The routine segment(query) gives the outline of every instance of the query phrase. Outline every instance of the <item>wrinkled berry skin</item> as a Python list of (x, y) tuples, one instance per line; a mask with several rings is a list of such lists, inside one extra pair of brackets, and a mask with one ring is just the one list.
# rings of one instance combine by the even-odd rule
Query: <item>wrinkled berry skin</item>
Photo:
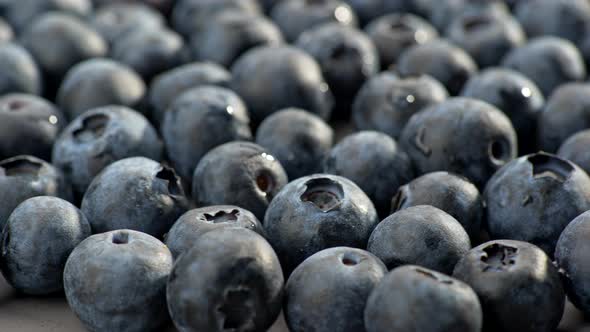
[(555, 330), (563, 314), (565, 295), (558, 272), (547, 255), (539, 248), (529, 243), (518, 241), (502, 240), (488, 242), (472, 249), (456, 265), (453, 276), (471, 286), (480, 299), (485, 319), (485, 331), (528, 332), (547, 332)]
[(401, 146), (408, 154), (413, 162), (418, 174), (443, 170), (464, 176), (481, 188), (494, 173), (498, 169), (506, 163), (515, 158), (517, 154), (517, 142), (515, 130), (507, 116), (490, 104), (470, 98), (452, 98), (442, 103), (427, 108), (413, 116), (403, 130), (400, 141)]
[(200, 237), (193, 247), (179, 258), (170, 275), (167, 288), (167, 301), (170, 314), (178, 330), (189, 332), (212, 331), (266, 331), (275, 321), (281, 310), (284, 279), (278, 259), (271, 246), (258, 233), (242, 228), (221, 228), (208, 232)]
[[(231, 87), (243, 98), (247, 105), (254, 123), (259, 123), (267, 116), (278, 110), (290, 107), (295, 107), (307, 110), (318, 115), (324, 119), (328, 119), (332, 110), (334, 99), (325, 81), (320, 67), (316, 61), (302, 50), (289, 46), (259, 47), (252, 49), (237, 59), (232, 68), (232, 80)], [(280, 76), (280, 85), (276, 82)]]
[(334, 147), (326, 157), (323, 172), (342, 176), (356, 183), (369, 197), (373, 202), (380, 216), (385, 217), (389, 215), (392, 197), (400, 186), (410, 181), (413, 177), (413, 171), (410, 159), (405, 152), (401, 150), (393, 139), (385, 134), (373, 131), (362, 131), (350, 135), (344, 138)]
[(345, 247), (337, 247), (323, 250), (313, 255), (307, 259), (294, 270), (285, 286), (284, 313), (290, 332), (304, 332), (308, 331), (327, 332), (337, 331), (346, 332), (353, 332), (364, 331), (364, 321), (363, 312), (369, 294), (387, 272), (386, 268), (380, 260), (368, 252), (360, 249)]
[(2, 203), (0, 206), (0, 229), (3, 229), (7, 220), (14, 209), (21, 203), (29, 198), (39, 196), (55, 196), (70, 201), (72, 200), (72, 192), (69, 184), (61, 172), (52, 165), (42, 160), (32, 156), (25, 155), (21, 155), (0, 161), (0, 200)]
[(71, 308), (89, 331), (123, 331), (128, 332), (161, 331), (162, 325), (170, 319), (166, 308), (166, 281), (172, 269), (173, 259), (169, 251), (164, 244), (155, 238), (144, 233), (131, 230), (118, 230), (91, 236), (78, 245), (67, 260), (64, 272), (64, 287), (67, 300)]
[(440, 103), (448, 98), (448, 92), (442, 84), (428, 75), (402, 77), (390, 72), (384, 72), (369, 79), (363, 86), (355, 98), (352, 110), (352, 120), (357, 128), (363, 130), (377, 130), (398, 139), (405, 125), (414, 114), (426, 107)]
[(305, 32), (298, 38), (296, 45), (316, 59), (320, 66), (327, 83), (339, 102), (336, 106), (339, 110), (349, 108), (354, 97), (366, 80), (378, 73), (380, 69), (379, 54), (371, 39), (361, 31), (354, 28), (335, 23), (329, 23), (314, 28)]
[(443, 39), (438, 39), (427, 43), (418, 45), (411, 47), (401, 54), (394, 69), (402, 76), (419, 76), (425, 74), (432, 76), (443, 84), (447, 89), (451, 95), (458, 95), (466, 81), (476, 73), (478, 69), (476, 64), (469, 54), (460, 48)]
[(143, 115), (131, 109), (121, 106), (106, 106), (90, 110), (82, 114), (71, 122), (63, 131), (57, 139), (53, 148), (52, 161), (55, 166), (61, 169), (72, 184), (75, 194), (82, 196), (93, 179), (100, 171), (113, 162), (130, 157), (141, 156), (160, 161), (163, 151), (163, 145), (158, 136), (156, 131)]
[(323, 174), (316, 174), (295, 180), (286, 185), (272, 201), (268, 208), (263, 222), (267, 237), (280, 259), (283, 268), (288, 274), (299, 264), (308, 257), (321, 250), (332, 247), (345, 246), (365, 249), (368, 238), (379, 220), (373, 204), (363, 191), (351, 181), (340, 176)]
[(428, 42), (437, 38), (439, 34), (434, 27), (427, 21), (415, 15), (405, 13), (395, 13), (376, 18), (365, 27), (366, 32), (372, 40), (377, 48), (380, 56), (381, 67), (385, 69), (396, 63), (399, 57), (404, 50), (411, 46)]
[(192, 54), (192, 58), (197, 61), (213, 61), (227, 68), (231, 66), (236, 59), (242, 54), (248, 50), (255, 47), (265, 45), (278, 45), (283, 43), (283, 38), (280, 30), (269, 20), (259, 15), (250, 14), (239, 12), (227, 11), (229, 12), (219, 14), (215, 19), (196, 33), (191, 36), (190, 50)]
[(58, 91), (56, 100), (58, 105), (67, 116), (72, 119), (90, 109), (102, 106), (117, 105), (133, 108), (139, 104), (145, 93), (146, 85), (138, 74), (128, 67), (118, 62), (103, 58), (97, 58), (84, 61), (72, 67), (66, 75)]
[(0, 44), (0, 95), (11, 93), (23, 93), (37, 95), (41, 94), (42, 86), (42, 80), (41, 73), (31, 54), (23, 47), (14, 43), (9, 42)]
[(563, 271), (562, 276), (563, 283), (567, 293), (568, 299), (579, 309), (586, 313), (590, 312), (590, 283), (588, 277), (588, 239), (590, 236), (590, 212), (585, 212), (574, 219), (565, 229), (560, 236), (555, 251), (555, 260), (558, 267)]
[(559, 157), (570, 161), (577, 165), (589, 174), (590, 174), (590, 154), (587, 148), (590, 144), (590, 130), (583, 130), (569, 137), (560, 147), (557, 153)]
[(173, 257), (178, 258), (183, 253), (189, 250), (198, 240), (202, 235), (208, 232), (219, 228), (232, 227), (243, 227), (254, 231), (264, 236), (264, 231), (262, 225), (258, 219), (249, 211), (233, 205), (215, 205), (191, 210), (182, 215), (174, 224), (170, 230), (166, 235), (166, 244), (172, 253)]
[(368, 300), (364, 313), (366, 332), (373, 332), (389, 331), (394, 332), (417, 331), (446, 332), (480, 332), (483, 320), (481, 306), (476, 294), (467, 284), (446, 275), (421, 267), (413, 265), (406, 265), (389, 272), (373, 290)]
[(391, 269), (408, 264), (418, 265), (444, 273), (448, 274), (452, 273), (454, 267), (457, 262), (471, 247), (469, 236), (457, 220), (445, 212), (432, 206), (424, 205), (418, 205), (395, 212), (378, 224), (369, 238), (367, 250), (378, 257)]
[(544, 151), (551, 152), (555, 152), (566, 139), (577, 132), (590, 127), (590, 84), (586, 83), (568, 83), (558, 87), (547, 101), (544, 111), (539, 114), (538, 123), (538, 139), (539, 147)]
[(90, 221), (94, 233), (98, 233), (121, 229), (131, 229), (144, 232), (160, 238), (188, 208), (188, 202), (185, 196), (179, 179), (172, 169), (144, 157), (133, 157), (120, 160), (108, 166), (94, 178), (85, 194), (80, 208)]
[(518, 136), (519, 150), (520, 154), (527, 153), (536, 152), (537, 120), (541, 113), (545, 104), (545, 99), (536, 84), (518, 72), (509, 69), (497, 68), (491, 68), (481, 72), (470, 79), (466, 84), (461, 94), (463, 96), (478, 99), (489, 103), (505, 113), (510, 119), (515, 129)]
[(92, 26), (98, 31), (109, 44), (113, 44), (118, 39), (123, 37), (127, 34), (136, 30), (147, 29), (162, 27), (164, 24), (164, 17), (152, 8), (139, 2), (131, 3), (127, 2), (123, 3), (113, 1), (112, 3), (99, 7), (94, 12), (91, 21)]
[(54, 11), (67, 13), (67, 14), (80, 17), (85, 17), (89, 15), (93, 9), (92, 0), (70, 0), (66, 1), (60, 0), (19, 0), (17, 1), (7, 1), (6, 7), (3, 12), (3, 16), (15, 30), (19, 33), (32, 23), (39, 16), (47, 12)]
[(554, 155), (540, 152), (518, 158), (500, 169), (489, 181), (484, 192), (484, 197), (487, 207), (487, 228), (492, 239), (509, 239), (526, 241), (538, 246), (551, 256), (559, 236), (568, 223), (580, 214), (590, 209), (590, 178), (584, 171), (574, 164)]
[(216, 64), (208, 62), (200, 63), (196, 62), (180, 66), (160, 74), (153, 79), (149, 89), (148, 97), (148, 102), (151, 108), (151, 116), (152, 120), (157, 127), (162, 123), (165, 112), (173, 101), (185, 91), (203, 85), (212, 85), (224, 87), (229, 86), (231, 75), (226, 69)]
[(65, 126), (65, 118), (61, 112), (52, 104), (43, 98), (33, 95), (17, 93), (7, 94), (0, 96), (0, 158), (3, 159), (19, 155), (26, 154), (33, 155), (46, 160), (50, 159), (52, 146), (62, 128)]
[(357, 19), (354, 11), (344, 2), (340, 0), (321, 0), (317, 1), (299, 0), (283, 0), (276, 5), (271, 11), (270, 16), (280, 28), (287, 41), (293, 42), (305, 32), (317, 26), (328, 23), (334, 23), (340, 25), (356, 27), (357, 23)]
[(181, 177), (189, 182), (198, 163), (203, 156), (212, 149), (224, 143), (237, 140), (252, 140), (252, 135), (249, 125), (249, 116), (246, 107), (241, 99), (232, 91), (220, 87), (204, 86), (187, 90), (176, 98), (165, 113), (161, 130), (166, 146), (168, 157), (172, 162)]
[(549, 97), (556, 88), (565, 83), (571, 81), (583, 81), (587, 73), (585, 64), (579, 50), (572, 43), (567, 40), (556, 37), (547, 36), (532, 39), (525, 45), (515, 49), (508, 53), (502, 62), (502, 66), (519, 71), (536, 83), (539, 88), (543, 93), (545, 97)]
[(10, 216), (6, 223), (2, 237), (2, 247), (0, 259), (0, 267), (5, 278), (9, 284), (19, 291), (27, 294), (36, 295), (52, 294), (63, 290), (63, 269), (67, 259), (70, 254), (78, 244), (91, 234), (90, 226), (84, 215), (71, 203), (56, 197), (42, 196), (28, 199), (19, 205)]
[(268, 205), (288, 181), (286, 173), (280, 163), (262, 147), (253, 143), (236, 141), (221, 145), (208, 152), (201, 160), (194, 171), (192, 186), (192, 196), (197, 206), (219, 205), (224, 204), (237, 205), (252, 212), (258, 218), (262, 220)]
[(259, 126), (256, 133), (256, 143), (267, 149), (270, 153), (280, 161), (290, 179), (294, 179), (321, 171), (322, 161), (331, 149), (334, 139), (334, 133), (331, 127), (316, 115), (303, 110), (291, 108), (279, 111), (266, 118)]

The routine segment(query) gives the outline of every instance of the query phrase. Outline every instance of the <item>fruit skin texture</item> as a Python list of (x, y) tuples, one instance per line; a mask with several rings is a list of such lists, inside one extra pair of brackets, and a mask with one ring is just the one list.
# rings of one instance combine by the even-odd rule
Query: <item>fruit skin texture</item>
[(278, 110), (290, 107), (298, 107), (318, 115), (324, 119), (329, 118), (334, 103), (334, 99), (330, 90), (324, 79), (320, 66), (313, 58), (300, 49), (290, 46), (261, 46), (250, 50), (237, 59), (232, 68), (232, 79), (231, 88), (241, 96), (247, 105), (254, 123), (259, 123), (266, 117)]
[(259, 220), (249, 211), (236, 206), (228, 205), (215, 205), (191, 210), (182, 215), (174, 224), (165, 237), (165, 242), (175, 259), (188, 250), (198, 241), (199, 237), (208, 232), (219, 228), (242, 227), (252, 230), (264, 236), (264, 232), (263, 227)]
[(395, 269), (387, 274), (373, 290), (368, 300), (364, 313), (366, 332), (372, 332), (389, 331), (393, 332), (414, 331), (449, 332), (480, 332), (482, 325), (482, 315), (481, 306), (476, 294), (467, 284), (448, 276), (422, 267), (411, 265), (407, 265)]
[(566, 159), (572, 162), (577, 165), (589, 174), (590, 174), (590, 152), (589, 154), (587, 148), (590, 144), (590, 130), (583, 130), (569, 137), (560, 147), (557, 154), (560, 158)]
[(15, 43), (9, 42), (0, 44), (0, 95), (11, 93), (25, 93), (29, 94), (40, 95), (42, 90), (42, 76), (40, 71), (31, 54), (23, 47)]
[(56, 197), (42, 196), (28, 199), (19, 205), (13, 212), (6, 223), (2, 237), (2, 248), (0, 262), (2, 273), (10, 285), (19, 291), (27, 294), (38, 295), (51, 294), (63, 290), (63, 268), (70, 253), (82, 240), (91, 235), (90, 225), (84, 215), (71, 203)]
[(205, 154), (219, 145), (236, 140), (252, 140), (252, 135), (249, 125), (250, 120), (246, 106), (238, 95), (232, 91), (224, 88), (211, 86), (203, 86), (187, 90), (175, 99), (165, 113), (161, 130), (166, 146), (167, 154), (181, 177), (189, 182), (198, 163)]
[(218, 146), (210, 151), (203, 157), (194, 171), (192, 187), (192, 197), (197, 206), (203, 206), (224, 204), (237, 205), (250, 211), (258, 218), (262, 220), (267, 207), (281, 189), (288, 181), (286, 173), (280, 163), (263, 148), (256, 144), (248, 142), (235, 141)]
[(471, 248), (469, 237), (459, 222), (442, 210), (428, 205), (418, 205), (394, 213), (379, 223), (369, 238), (367, 250), (378, 257), (391, 269), (404, 265), (411, 264), (418, 265), (444, 273), (450, 274), (458, 260)]
[(140, 29), (147, 29), (161, 27), (164, 25), (164, 17), (152, 8), (141, 3), (137, 2), (133, 3), (127, 2), (123, 3), (113, 1), (113, 2), (100, 7), (95, 10), (91, 18), (91, 24), (103, 37), (109, 44), (113, 44), (118, 39), (123, 37), (127, 34)]
[(440, 104), (429, 107), (414, 115), (403, 130), (400, 142), (401, 147), (406, 151), (412, 160), (418, 174), (444, 170), (466, 177), (480, 188), (484, 186), (487, 180), (503, 165), (516, 157), (517, 153), (517, 143), (516, 134), (508, 117), (495, 107), (482, 101), (469, 98), (452, 98)]
[(371, 201), (361, 189), (351, 181), (340, 176), (323, 174), (316, 174), (294, 180), (284, 187), (272, 201), (268, 208), (263, 222), (267, 237), (280, 259), (284, 271), (288, 274), (300, 263), (308, 257), (321, 250), (332, 247), (345, 246), (360, 248), (365, 248), (371, 232), (379, 221), (376, 211)]
[(133, 157), (120, 160), (108, 166), (94, 178), (85, 194), (80, 208), (90, 221), (94, 233), (98, 233), (121, 229), (131, 229), (144, 232), (153, 236), (160, 237), (167, 232), (180, 215), (188, 210), (188, 201), (184, 194), (180, 181), (172, 169), (162, 165), (155, 161), (142, 157)]
[(64, 287), (67, 301), (76, 315), (89, 331), (123, 331), (127, 332), (160, 331), (163, 324), (170, 319), (166, 308), (166, 281), (172, 269), (173, 261), (172, 256), (164, 244), (155, 238), (144, 233), (131, 230), (118, 230), (91, 236), (78, 245), (67, 260), (64, 272)]
[(488, 242), (472, 249), (457, 264), (453, 273), (454, 277), (470, 285), (479, 297), (483, 310), (486, 331), (527, 332), (533, 332), (554, 331), (562, 317), (565, 299), (565, 295), (558, 272), (547, 255), (539, 248), (529, 243), (509, 240), (499, 240)]
[(553, 254), (558, 237), (571, 220), (580, 214), (590, 209), (590, 178), (584, 171), (574, 164), (551, 154), (541, 153), (521, 157), (504, 166), (489, 181), (484, 192), (484, 197), (487, 207), (487, 229), (492, 239), (510, 239), (530, 242), (544, 250), (549, 256)]
[(336, 145), (332, 149), (326, 157), (323, 172), (338, 175), (347, 178), (355, 183), (367, 194), (374, 204), (380, 216), (385, 217), (389, 215), (391, 204), (391, 198), (400, 186), (410, 181), (413, 177), (412, 165), (408, 156), (397, 144), (392, 138), (385, 134), (373, 131), (360, 131), (344, 138)]
[(590, 284), (588, 276), (590, 269), (587, 258), (590, 233), (590, 212), (585, 212), (574, 219), (565, 229), (560, 236), (555, 251), (555, 260), (558, 267), (563, 271), (562, 276), (563, 283), (568, 297), (577, 308), (585, 313), (590, 312)]
[(0, 96), (0, 158), (2, 159), (24, 154), (30, 154), (46, 160), (50, 159), (52, 147), (59, 133), (65, 125), (66, 121), (64, 115), (52, 104), (48, 101), (40, 97), (33, 95), (18, 93), (11, 93)]
[(256, 143), (264, 147), (280, 161), (290, 179), (294, 179), (321, 171), (321, 165), (324, 158), (328, 153), (333, 144), (334, 138), (334, 133), (331, 127), (319, 117), (302, 109), (290, 108), (275, 113), (266, 118), (259, 126), (256, 133)]
[(583, 81), (587, 73), (585, 64), (581, 54), (574, 44), (567, 40), (556, 37), (546, 36), (532, 39), (525, 45), (515, 49), (508, 53), (502, 62), (502, 66), (519, 71), (536, 83), (545, 96), (549, 97), (556, 88), (565, 83), (571, 81)]
[(21, 203), (29, 198), (39, 196), (56, 196), (64, 199), (70, 201), (72, 200), (72, 192), (69, 184), (61, 172), (52, 165), (42, 160), (32, 156), (25, 155), (21, 155), (0, 161), (0, 200), (2, 203), (0, 206), (0, 229), (4, 228), (5, 224), (13, 210)]
[(327, 332), (337, 331), (346, 332), (353, 332), (364, 331), (364, 321), (363, 312), (369, 294), (387, 272), (386, 268), (378, 258), (364, 250), (346, 247), (337, 247), (323, 250), (313, 255), (307, 259), (295, 269), (289, 278), (285, 288), (284, 313), (290, 332), (304, 332), (308, 331)]
[(95, 176), (104, 168), (115, 161), (134, 156), (141, 156), (160, 161), (163, 151), (163, 146), (155, 130), (143, 115), (131, 109), (121, 106), (106, 106), (90, 110), (82, 114), (75, 119), (65, 128), (56, 141), (53, 148), (52, 161), (55, 166), (61, 169), (72, 184), (75, 193), (81, 197), (84, 193)]
[(479, 191), (476, 186), (463, 177), (448, 172), (440, 171), (426, 174), (415, 179), (400, 188), (391, 201), (391, 213), (411, 207), (421, 205), (429, 205), (442, 210), (454, 217), (462, 226), (470, 237), (472, 243), (477, 241), (480, 232), (484, 211), (483, 201)]
[(352, 120), (357, 128), (363, 130), (375, 130), (383, 132), (398, 140), (404, 127), (412, 115), (429, 106), (444, 102), (448, 97), (448, 92), (442, 84), (428, 75), (422, 75), (414, 77), (401, 77), (391, 72), (384, 72), (373, 77), (365, 83), (355, 98), (352, 111)]
[(117, 105), (133, 108), (139, 104), (145, 93), (146, 85), (138, 74), (128, 67), (116, 61), (104, 58), (97, 58), (84, 61), (72, 67), (67, 73), (58, 91), (56, 101), (61, 110), (71, 119), (90, 109), (102, 106)]
[(84, 17), (89, 15), (93, 8), (92, 0), (70, 0), (66, 1), (60, 0), (45, 0), (41, 1), (37, 0), (21, 0), (17, 1), (6, 1), (3, 15), (12, 27), (19, 33), (37, 19), (41, 15), (47, 12), (54, 11), (67, 13), (67, 14), (79, 17)]
[(548, 100), (543, 112), (540, 113), (538, 121), (538, 138), (539, 146), (543, 151), (550, 152), (555, 152), (566, 139), (577, 132), (590, 127), (590, 96), (590, 84), (584, 83), (568, 83), (557, 88)]
[(176, 263), (168, 280), (167, 291), (168, 308), (177, 329), (182, 332), (219, 331), (266, 331), (275, 321), (281, 310), (284, 279), (279, 262), (271, 246), (258, 233), (242, 228), (221, 228), (205, 233), (189, 251), (182, 255)]

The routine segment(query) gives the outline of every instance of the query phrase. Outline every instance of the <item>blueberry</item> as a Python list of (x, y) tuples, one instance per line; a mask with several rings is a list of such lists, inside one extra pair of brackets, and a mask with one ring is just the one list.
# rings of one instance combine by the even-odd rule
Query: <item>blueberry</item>
[(460, 281), (440, 273), (425, 268), (412, 265), (406, 265), (389, 272), (374, 289), (370, 295), (364, 312), (366, 332), (388, 331), (393, 332), (418, 331), (443, 332), (476, 332), (481, 331), (482, 323), (482, 312), (480, 303), (476, 294), (469, 286)]
[(376, 48), (371, 39), (361, 31), (351, 27), (335, 23), (328, 23), (313, 28), (302, 34), (297, 41), (296, 45), (305, 51), (317, 60), (321, 68), (327, 83), (335, 95), (337, 103), (336, 107), (340, 112), (347, 111), (354, 97), (366, 80), (378, 73), (380, 69), (379, 56)]
[(418, 13), (422, 7), (420, 4), (421, 0), (343, 0), (351, 6), (355, 13), (357, 13), (360, 21), (362, 25), (366, 25), (371, 21), (380, 17), (393, 13)]
[(588, 272), (587, 248), (590, 235), (589, 220), (590, 212), (584, 212), (571, 221), (561, 234), (557, 243), (555, 254), (556, 263), (562, 273), (565, 288), (567, 293), (568, 299), (572, 301), (576, 307), (586, 313), (590, 312), (590, 299)]
[(581, 213), (590, 209), (590, 178), (584, 171), (574, 164), (551, 154), (541, 152), (521, 157), (504, 166), (489, 180), (484, 192), (484, 197), (487, 207), (487, 226), (490, 236), (494, 239), (510, 239), (530, 242), (544, 250), (548, 255), (552, 255), (559, 235), (571, 220)]
[(267, 149), (281, 163), (290, 179), (294, 179), (321, 171), (323, 159), (328, 153), (333, 144), (334, 134), (332, 128), (319, 117), (303, 110), (291, 108), (279, 111), (266, 118), (259, 126), (256, 133), (256, 143)]
[(545, 106), (544, 111), (540, 113), (538, 120), (538, 141), (539, 147), (545, 151), (551, 152), (555, 152), (566, 139), (577, 132), (590, 127), (590, 84), (586, 83), (567, 83), (557, 88), (548, 100)]
[(164, 244), (152, 236), (132, 230), (119, 230), (91, 236), (78, 245), (67, 260), (64, 272), (64, 287), (67, 300), (71, 308), (87, 329), (94, 331), (161, 331), (161, 326), (170, 319), (166, 309), (166, 281), (172, 269), (173, 259), (171, 254)]
[(305, 31), (322, 24), (332, 22), (340, 25), (353, 26), (357, 26), (357, 18), (353, 10), (344, 2), (340, 0), (283, 0), (276, 5), (269, 14), (282, 31), (286, 40), (290, 42), (294, 41)]
[(197, 165), (203, 156), (212, 149), (224, 143), (236, 140), (250, 140), (252, 136), (249, 125), (249, 117), (246, 107), (240, 98), (233, 92), (224, 88), (211, 86), (203, 86), (187, 90), (174, 100), (164, 115), (164, 119), (161, 129), (169, 158), (178, 171), (180, 176), (189, 182)]
[(133, 157), (120, 160), (108, 166), (94, 178), (84, 196), (81, 206), (82, 211), (88, 218), (94, 233), (98, 233), (121, 229), (131, 229), (141, 231), (157, 237), (161, 236), (169, 230), (178, 217), (188, 210), (188, 203), (178, 177), (172, 169), (162, 165), (155, 161), (142, 157)]
[(4, 19), (0, 18), (0, 42), (7, 42), (11, 41), (14, 37), (14, 33), (12, 28)]
[(388, 15), (380, 16), (368, 24), (365, 30), (372, 40), (377, 48), (379, 53), (381, 65), (382, 68), (387, 68), (395, 64), (401, 54), (405, 49), (414, 45), (426, 43), (437, 38), (439, 34), (434, 27), (430, 25), (427, 21), (417, 16), (410, 14), (393, 13)]
[(282, 33), (273, 22), (261, 16), (253, 14), (233, 11), (227, 11), (220, 14), (208, 24), (191, 36), (190, 48), (192, 53), (193, 59), (199, 61), (213, 61), (223, 66), (228, 67), (242, 54), (253, 47), (265, 45), (278, 45), (283, 43)]
[(156, 14), (158, 13), (167, 17), (169, 16), (174, 5), (177, 0), (145, 0), (141, 1), (133, 0), (129, 1), (111, 0), (93, 0), (94, 4), (97, 9), (95, 12), (105, 7), (130, 4), (133, 5), (140, 5), (135, 8), (143, 7), (148, 9)]
[(0, 229), (3, 229), (7, 220), (14, 209), (21, 203), (29, 198), (39, 196), (56, 196), (68, 200), (72, 200), (72, 193), (69, 185), (60, 171), (50, 164), (42, 160), (32, 156), (21, 155), (0, 161), (0, 199), (2, 203), (0, 210)]
[(91, 21), (92, 26), (102, 35), (105, 40), (112, 44), (118, 39), (123, 37), (129, 33), (138, 30), (162, 27), (164, 24), (164, 17), (153, 9), (139, 2), (131, 3), (122, 3), (113, 1), (112, 3), (102, 6), (95, 11), (92, 16)]
[(52, 104), (43, 98), (33, 95), (17, 93), (5, 94), (0, 97), (0, 158), (3, 159), (23, 154), (33, 155), (46, 160), (50, 159), (52, 146), (62, 128), (65, 126), (65, 119), (62, 113)]
[(513, 70), (501, 68), (491, 68), (483, 71), (471, 78), (464, 87), (461, 94), (463, 96), (478, 99), (487, 102), (495, 106), (509, 117), (517, 133), (520, 153), (527, 153), (536, 152), (537, 120), (541, 113), (545, 104), (545, 100), (539, 88), (530, 80), (520, 73)]
[(587, 148), (590, 144), (590, 130), (586, 129), (576, 133), (568, 138), (560, 147), (557, 154), (560, 158), (566, 159), (576, 164), (577, 165), (589, 174), (590, 174), (590, 155), (588, 152)]
[(270, 202), (288, 181), (286, 173), (280, 163), (262, 147), (254, 143), (239, 141), (235, 141), (220, 145), (207, 153), (200, 161), (194, 171), (192, 186), (193, 199), (198, 206), (217, 205), (226, 204), (237, 205), (250, 211), (259, 219), (263, 219), (267, 207)]
[(328, 85), (326, 84), (319, 65), (313, 58), (301, 50), (288, 46), (277, 46), (273, 47), (257, 47), (247, 52), (236, 61), (232, 68), (233, 77), (231, 87), (245, 100), (254, 123), (259, 123), (267, 116), (278, 110), (290, 107), (298, 107), (319, 115), (326, 120), (330, 115), (334, 101)]
[(477, 187), (465, 178), (456, 175), (451, 173), (439, 171), (441, 172), (432, 172), (416, 178), (400, 188), (392, 200), (392, 212), (419, 205), (429, 205), (441, 209), (456, 219), (463, 227), (469, 236), (472, 243), (477, 241), (480, 232), (482, 219), (484, 212), (483, 200)]
[(342, 176), (356, 183), (368, 196), (373, 202), (379, 214), (384, 217), (390, 214), (391, 198), (400, 186), (413, 179), (413, 171), (410, 159), (405, 152), (400, 149), (392, 138), (382, 133), (371, 131), (362, 131), (350, 135), (342, 139), (329, 153), (326, 157), (323, 172)]
[(352, 120), (357, 128), (363, 130), (375, 130), (386, 133), (394, 138), (398, 139), (404, 127), (412, 115), (426, 107), (440, 103), (448, 98), (448, 92), (442, 84), (428, 75), (401, 77), (390, 72), (384, 72), (369, 79), (360, 90), (355, 99), (352, 110)]
[(120, 159), (137, 156), (142, 156), (156, 160), (160, 160), (163, 152), (163, 146), (151, 124), (140, 114), (133, 110), (122, 106), (107, 106), (90, 110), (80, 115), (66, 127), (57, 140), (53, 148), (52, 162), (57, 167), (61, 169), (72, 184), (75, 194), (81, 197), (95, 176), (108, 165)]
[(41, 196), (28, 199), (19, 205), (10, 216), (6, 223), (3, 233), (0, 266), (3, 275), (10, 284), (19, 291), (28, 294), (39, 295), (56, 293), (63, 290), (63, 269), (67, 259), (70, 254), (78, 244), (91, 234), (90, 226), (84, 215), (72, 204), (59, 198), (46, 196)]
[(427, 74), (433, 77), (442, 83), (447, 89), (451, 95), (458, 95), (466, 81), (476, 73), (478, 69), (476, 64), (469, 54), (462, 49), (452, 44), (445, 40), (440, 39), (417, 45), (411, 47), (401, 54), (396, 65), (395, 70), (402, 76), (419, 76), (423, 74)]
[(19, 45), (9, 42), (4, 43), (0, 43), (0, 95), (11, 93), (23, 93), (39, 95), (42, 89), (42, 80), (41, 73), (31, 54), (25, 49)]
[(279, 262), (271, 246), (258, 233), (242, 228), (220, 228), (206, 233), (198, 239), (193, 247), (179, 258), (170, 275), (167, 288), (168, 308), (176, 327), (181, 331), (267, 331), (280, 313), (283, 294), (282, 290), (284, 281)]
[(201, 28), (209, 24), (210, 20), (216, 17), (216, 15), (224, 11), (239, 11), (252, 14), (258, 14), (262, 11), (257, 0), (177, 0), (172, 12), (171, 23), (175, 31), (187, 37), (196, 32)]
[(46, 81), (45, 88), (45, 95), (53, 97), (61, 81), (68, 70), (74, 65), (90, 58), (106, 56), (108, 49), (107, 44), (100, 34), (80, 19), (64, 13), (51, 12), (40, 16), (21, 34), (21, 42), (32, 54), (40, 68)]
[(152, 80), (147, 98), (152, 111), (152, 119), (156, 125), (160, 125), (164, 117), (165, 111), (176, 98), (188, 89), (203, 85), (208, 85), (229, 86), (231, 75), (226, 69), (216, 64), (208, 62), (200, 63), (196, 62), (180, 66), (160, 74)]
[(536, 83), (545, 96), (548, 97), (560, 85), (570, 81), (581, 81), (585, 79), (586, 75), (586, 67), (581, 54), (574, 44), (564, 39), (553, 37), (539, 37), (529, 41), (526, 45), (522, 46), (511, 51), (503, 60), (502, 66), (519, 71)]
[(465, 14), (489, 14), (505, 16), (509, 14), (509, 9), (503, 0), (443, 0), (437, 1), (427, 0), (423, 0), (423, 16), (427, 17), (431, 23), (440, 31), (445, 31), (455, 18)]
[(372, 202), (360, 188), (350, 180), (339, 176), (322, 174), (316, 174), (295, 180), (286, 185), (272, 201), (268, 208), (263, 222), (267, 237), (280, 259), (284, 271), (291, 272), (294, 268), (308, 257), (321, 250), (332, 247), (346, 246), (364, 249), (371, 232), (378, 223), (378, 217)]
[(533, 332), (554, 331), (561, 319), (564, 307), (565, 296), (558, 272), (546, 254), (536, 246), (525, 242), (506, 240), (498, 240), (485, 243), (469, 251), (457, 264), (453, 273), (454, 277), (470, 285), (477, 294), (481, 302), (486, 330), (492, 331), (521, 332), (529, 331)]
[(259, 220), (249, 211), (236, 206), (228, 205), (216, 205), (191, 210), (182, 215), (174, 224), (170, 230), (166, 235), (166, 244), (175, 258), (178, 258), (183, 253), (188, 251), (198, 240), (202, 235), (208, 232), (219, 228), (230, 227), (243, 227), (264, 235), (263, 227)]
[(524, 44), (526, 40), (526, 36), (519, 23), (509, 15), (499, 15), (488, 12), (483, 13), (467, 14), (460, 15), (452, 21), (446, 32), (446, 36), (454, 43), (470, 54), (480, 67), (487, 67), (497, 65), (501, 62), (502, 58), (511, 50)]
[(90, 109), (102, 106), (113, 105), (127, 106), (133, 108), (138, 105), (144, 96), (146, 88), (145, 84), (139, 75), (130, 68), (118, 62), (108, 59), (97, 58), (84, 61), (72, 67), (66, 75), (58, 91), (57, 98), (57, 103), (64, 112), (72, 119)]
[(369, 294), (388, 270), (379, 259), (364, 250), (345, 247), (338, 247), (323, 250), (311, 256), (295, 269), (289, 278), (285, 288), (284, 313), (290, 332), (302, 332), (306, 331), (327, 332), (337, 331), (346, 332), (353, 332), (364, 331), (364, 323), (363, 312)]
[(416, 114), (410, 119), (403, 132), (400, 141), (402, 147), (408, 154), (412, 160), (419, 174), (436, 171), (444, 170), (464, 176), (481, 188), (497, 169), (516, 157), (517, 153), (516, 134), (509, 119), (497, 108), (487, 103), (469, 98), (452, 98), (438, 105), (431, 106)]
[(4, 17), (17, 32), (20, 32), (36, 20), (38, 16), (51, 11), (56, 12), (61, 12), (80, 17), (88, 16), (92, 11), (93, 8), (91, 0), (20, 0), (16, 1), (9, 1), (3, 13)]
[(590, 22), (590, 4), (584, 0), (538, 0), (534, 1), (519, 1), (514, 10), (516, 18), (520, 21), (528, 36), (533, 37), (548, 35), (556, 36), (567, 39), (576, 43), (586, 34), (586, 28)]

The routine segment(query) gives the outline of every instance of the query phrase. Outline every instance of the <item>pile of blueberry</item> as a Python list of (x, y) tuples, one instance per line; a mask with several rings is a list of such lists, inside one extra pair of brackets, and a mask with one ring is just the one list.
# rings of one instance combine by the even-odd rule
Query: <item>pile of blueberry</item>
[(180, 332), (252, 332), (268, 330), (282, 313), (290, 332), (554, 332), (562, 317), (566, 297), (584, 314), (590, 315), (590, 91), (587, 69), (590, 59), (590, 0), (0, 0), (0, 268), (7, 282), (24, 295), (64, 294), (73, 311), (89, 331), (160, 331), (173, 323)]

